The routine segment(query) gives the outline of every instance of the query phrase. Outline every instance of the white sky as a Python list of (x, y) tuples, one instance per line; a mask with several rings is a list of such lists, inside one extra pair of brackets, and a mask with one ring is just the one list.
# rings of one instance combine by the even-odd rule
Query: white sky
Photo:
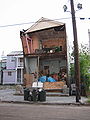
[[(42, 17), (44, 17), (50, 19), (62, 19), (60, 20), (58, 21), (66, 23), (67, 31), (67, 35), (69, 42), (70, 46), (71, 45), (73, 40), (72, 33), (72, 22), (70, 18), (68, 17), (72, 17), (71, 16), (70, 12), (63, 12), (63, 5), (66, 4), (68, 8), (69, 11), (70, 9), (70, 0), (0, 0), (0, 26), (16, 24), (22, 23), (35, 22)], [(11, 51), (15, 51), (22, 50), (22, 46), (19, 34), (20, 32), (20, 30), (29, 28), (32, 24), (25, 24), (27, 25), (22, 25), (7, 27), (0, 27), (0, 55), (1, 57), (3, 50), (5, 55), (11, 52)], [(86, 19), (87, 20), (83, 20), (77, 19), (77, 23), (78, 41), (79, 43), (88, 44), (88, 39), (89, 41), (88, 34), (88, 30), (90, 27), (90, 20)], [(79, 11), (76, 12), (76, 17), (82, 17), (89, 18), (90, 6), (90, 0), (74, 0), (75, 6), (75, 10), (79, 2), (83, 4), (83, 9)], [(61, 18), (68, 18), (70, 19), (63, 19)]]

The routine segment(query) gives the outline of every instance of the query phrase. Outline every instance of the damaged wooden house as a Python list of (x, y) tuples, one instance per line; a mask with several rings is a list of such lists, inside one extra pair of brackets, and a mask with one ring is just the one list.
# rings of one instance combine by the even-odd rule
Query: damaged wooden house
[(67, 56), (67, 50), (66, 31), (66, 27), (64, 23), (59, 22), (52, 20), (47, 19), (42, 17), (41, 19), (40, 19), (33, 25), (28, 29), (26, 30), (20, 31), (20, 37), (22, 42), (24, 58), (24, 84), (27, 88), (28, 87), (32, 86), (33, 82), (37, 82), (37, 85), (39, 81), (43, 83), (43, 88), (48, 90), (53, 89), (61, 89), (64, 85), (68, 85), (68, 75)]

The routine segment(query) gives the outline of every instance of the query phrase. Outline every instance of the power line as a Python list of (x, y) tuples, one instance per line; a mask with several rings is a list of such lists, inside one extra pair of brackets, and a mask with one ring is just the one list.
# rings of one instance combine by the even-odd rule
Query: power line
[(85, 17), (81, 18), (80, 16), (80, 20), (90, 20), (90, 18), (83, 18)]
[[(5, 25), (1, 25), (0, 28), (7, 27), (20, 26), (21, 25), (30, 24), (37, 23), (35, 22), (25, 22), (27, 23), (23, 23), (11, 24)], [(43, 22), (48, 21), (61, 20), (66, 19), (70, 19), (72, 17), (67, 17), (69, 18), (62, 18), (50, 20), (40, 21)]]
[[(20, 25), (33, 24), (37, 22), (26, 22), (24, 23), (20, 23), (14, 24), (2, 25), (1, 24), (0, 28), (9, 27), (20, 26)], [(67, 19), (71, 19), (71, 17), (66, 17), (68, 18), (62, 18), (50, 20), (40, 21), (43, 22), (48, 21), (52, 21), (57, 20), (55, 21)], [(86, 20), (86, 19), (90, 20), (90, 18), (79, 17), (75, 17), (81, 20)]]
[(17, 26), (22, 25), (36, 23), (34, 22), (28, 22), (26, 23), (21, 23), (13, 24), (5, 25), (1, 25), (0, 28), (7, 27)]

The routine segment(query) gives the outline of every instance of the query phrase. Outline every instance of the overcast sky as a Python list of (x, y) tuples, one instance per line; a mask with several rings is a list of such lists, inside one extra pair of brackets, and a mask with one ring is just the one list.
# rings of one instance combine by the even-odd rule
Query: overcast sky
[[(20, 30), (29, 28), (32, 24), (27, 24), (11, 26), (7, 26), (7, 25), (11, 25), (24, 23), (35, 22), (42, 17), (44, 17), (50, 19), (59, 19), (60, 22), (62, 22), (66, 23), (67, 30), (66, 28), (67, 33), (67, 37), (70, 45), (71, 45), (73, 40), (72, 33), (72, 25), (71, 16), (70, 12), (63, 12), (63, 5), (66, 4), (68, 8), (68, 11), (70, 11), (70, 0), (0, 0), (0, 56), (1, 56), (3, 52), (3, 50), (5, 55), (11, 52), (11, 51), (15, 51), (22, 50), (22, 46), (19, 33), (20, 33)], [(74, 0), (75, 6), (76, 11), (77, 9), (77, 5), (78, 3), (82, 3), (83, 7), (83, 9), (79, 11), (76, 12), (76, 14), (77, 20), (76, 18), (77, 23), (78, 41), (79, 43), (88, 44), (89, 39), (88, 36), (88, 30), (90, 27), (90, 20), (86, 19), (84, 20), (80, 20), (79, 17), (81, 17), (90, 18), (90, 0)], [(66, 18), (68, 19), (63, 19)], [(5, 26), (6, 24), (6, 28)]]

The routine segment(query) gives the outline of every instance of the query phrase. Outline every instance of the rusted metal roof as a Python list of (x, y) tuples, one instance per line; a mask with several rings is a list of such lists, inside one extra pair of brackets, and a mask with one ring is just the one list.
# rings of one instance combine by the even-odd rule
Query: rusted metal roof
[(28, 29), (25, 33), (28, 33), (37, 31), (45, 29), (59, 26), (64, 25), (64, 23), (59, 22), (45, 18), (41, 17), (43, 18), (40, 19)]

